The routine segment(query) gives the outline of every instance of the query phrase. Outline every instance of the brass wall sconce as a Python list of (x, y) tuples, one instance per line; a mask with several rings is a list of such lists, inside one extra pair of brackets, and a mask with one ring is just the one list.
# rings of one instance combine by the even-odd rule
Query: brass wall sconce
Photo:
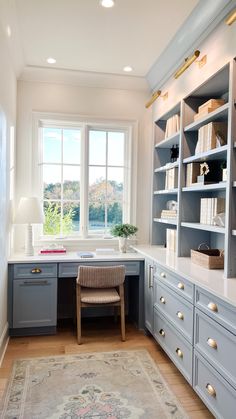
[(164, 101), (165, 100), (168, 99), (168, 92), (167, 92), (163, 95), (161, 95), (161, 90), (157, 90), (157, 91), (153, 93), (150, 100), (146, 103), (145, 107), (148, 108), (149, 108), (158, 97), (162, 97)]
[(233, 10), (227, 18), (226, 17), (225, 23), (230, 26), (230, 25), (234, 23), (236, 19), (236, 9), (234, 10)]
[(195, 60), (199, 57), (200, 53), (199, 49), (198, 51), (197, 49), (192, 56), (186, 59), (184, 64), (178, 69), (174, 75), (174, 78), (177, 79)]

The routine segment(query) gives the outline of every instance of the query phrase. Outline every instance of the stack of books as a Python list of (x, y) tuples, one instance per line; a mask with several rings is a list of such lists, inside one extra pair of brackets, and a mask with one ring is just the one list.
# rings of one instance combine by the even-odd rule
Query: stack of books
[(171, 169), (169, 169), (166, 171), (165, 184), (165, 189), (167, 190), (177, 188), (178, 184), (178, 169), (179, 168), (175, 167)]
[(175, 252), (176, 250), (176, 229), (166, 229), (166, 248), (167, 250)]
[(222, 99), (211, 99), (209, 100), (200, 106), (198, 108), (198, 112), (194, 117), (194, 121), (214, 111), (219, 107), (223, 105), (224, 105), (225, 101)]
[[(223, 122), (211, 122), (201, 127), (198, 131), (198, 139), (195, 151), (195, 155), (196, 154), (208, 151), (226, 143), (227, 133), (227, 124)], [(218, 135), (221, 139), (221, 143), (218, 142), (217, 137)]]
[(161, 218), (166, 219), (176, 219), (177, 215), (177, 210), (162, 210), (161, 213)]
[(171, 136), (180, 130), (180, 117), (177, 113), (176, 115), (174, 115), (170, 118), (167, 120), (166, 125), (165, 135), (165, 139)]
[(192, 186), (193, 184), (197, 183), (197, 178), (200, 174), (200, 163), (193, 162), (195, 163), (188, 163), (186, 166), (186, 187)]
[(213, 225), (213, 219), (217, 214), (224, 213), (225, 211), (225, 198), (201, 198), (200, 207), (200, 223), (204, 224)]
[(66, 248), (64, 246), (52, 245), (47, 246), (49, 247), (44, 247), (40, 249), (39, 253), (40, 255), (49, 254), (62, 254), (66, 253)]

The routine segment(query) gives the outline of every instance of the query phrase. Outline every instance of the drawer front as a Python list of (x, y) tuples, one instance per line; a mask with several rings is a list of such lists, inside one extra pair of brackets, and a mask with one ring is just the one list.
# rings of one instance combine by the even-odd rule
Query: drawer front
[(196, 287), (195, 294), (195, 304), (199, 309), (203, 311), (207, 314), (212, 318), (221, 324), (229, 330), (236, 335), (236, 308), (225, 302), (207, 291), (204, 290), (199, 287)]
[(185, 279), (177, 275), (175, 275), (164, 268), (157, 266), (156, 269), (155, 274), (163, 283), (167, 285), (175, 291), (180, 295), (184, 297), (190, 301), (193, 302), (194, 296), (194, 285)]
[(160, 281), (155, 278), (154, 283), (154, 304), (169, 320), (173, 322), (176, 327), (184, 336), (187, 339), (192, 343), (193, 341), (193, 305), (163, 285)]
[(126, 275), (134, 276), (139, 275), (140, 269), (140, 263), (138, 262), (125, 262), (125, 263), (121, 261), (119, 262), (91, 262), (83, 261), (85, 262), (73, 263), (59, 263), (59, 272), (58, 276), (61, 277), (77, 277), (78, 273), (78, 270), (79, 266), (84, 266), (82, 265), (91, 266), (99, 266), (97, 267), (106, 266), (111, 266), (124, 265), (126, 269)]
[(32, 264), (14, 264), (14, 279), (33, 278), (46, 278), (57, 277), (57, 264), (55, 263), (36, 263)]
[(204, 314), (200, 310), (196, 309), (195, 316), (195, 345), (199, 352), (226, 378), (236, 389), (236, 367), (235, 358), (236, 336)]
[(195, 350), (194, 363), (194, 379), (193, 386), (195, 390), (216, 418), (221, 419), (231, 419), (235, 418), (236, 402), (236, 392), (220, 374)]
[(163, 348), (190, 384), (192, 384), (192, 345), (189, 344), (184, 337), (179, 334), (176, 330), (168, 321), (156, 308), (154, 311), (154, 336), (157, 341)]

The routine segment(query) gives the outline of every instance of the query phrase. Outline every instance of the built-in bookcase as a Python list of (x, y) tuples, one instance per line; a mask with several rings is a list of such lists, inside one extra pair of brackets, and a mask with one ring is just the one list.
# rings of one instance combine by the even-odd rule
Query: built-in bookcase
[[(224, 274), (227, 278), (236, 276), (236, 112), (235, 108), (236, 88), (236, 68), (235, 59), (214, 75), (159, 119), (155, 121), (154, 132), (154, 161), (153, 196), (152, 243), (166, 247), (166, 228), (176, 229), (177, 237), (176, 254), (180, 257), (190, 257), (190, 249), (197, 249), (201, 243), (205, 243), (212, 248), (224, 249), (225, 255), (225, 263)], [(224, 143), (217, 143), (217, 147), (195, 153), (199, 135), (199, 129), (213, 122), (225, 127)], [(200, 222), (201, 202), (204, 198), (209, 203), (215, 202), (217, 197), (225, 199), (225, 227)], [(207, 163), (213, 176), (212, 182), (203, 185), (199, 183), (187, 184), (187, 171), (190, 163), (200, 164), (204, 162)], [(162, 210), (166, 208), (166, 203), (171, 200), (177, 201), (178, 205), (177, 215), (175, 219), (166, 219), (161, 216)], [(200, 106), (205, 104), (210, 99), (224, 100), (223, 104), (205, 115), (198, 114)], [(174, 115), (179, 115), (179, 130), (166, 138), (166, 130), (167, 120)], [(167, 171), (174, 167), (176, 178), (175, 188), (171, 189), (166, 188), (166, 181)], [(170, 150), (173, 145), (179, 145), (179, 159), (174, 162), (170, 163)], [(227, 177), (224, 181), (220, 178), (223, 164), (227, 164)]]

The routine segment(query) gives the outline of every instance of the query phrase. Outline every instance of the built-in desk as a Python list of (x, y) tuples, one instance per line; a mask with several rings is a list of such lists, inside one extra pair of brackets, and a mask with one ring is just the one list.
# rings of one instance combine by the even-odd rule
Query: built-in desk
[(129, 316), (137, 325), (139, 329), (144, 329), (144, 257), (137, 253), (132, 253), (97, 256), (90, 258), (81, 258), (75, 253), (70, 252), (64, 255), (23, 256), (17, 255), (9, 259), (8, 299), (8, 312), (9, 332), (11, 336), (18, 336), (38, 334), (47, 334), (56, 333), (57, 321), (60, 314), (61, 301), (67, 299), (67, 306), (73, 306), (75, 301), (75, 280), (80, 265), (103, 266), (124, 265), (126, 269), (126, 279), (125, 283), (127, 307)]

